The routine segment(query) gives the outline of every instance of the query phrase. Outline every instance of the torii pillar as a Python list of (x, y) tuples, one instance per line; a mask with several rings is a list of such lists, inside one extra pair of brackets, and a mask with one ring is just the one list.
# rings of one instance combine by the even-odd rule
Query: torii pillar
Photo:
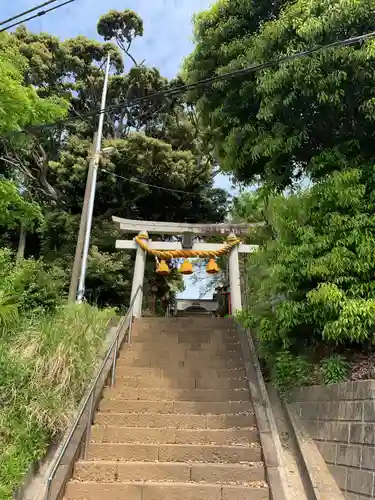
[[(242, 310), (241, 282), (240, 274), (239, 259), (239, 250), (238, 246), (234, 246), (231, 250), (229, 254), (229, 281), (230, 289), (231, 309), (233, 316), (237, 312)], [(228, 239), (229, 242), (232, 238), (236, 239), (236, 235), (232, 232)]]
[[(136, 256), (133, 277), (131, 296), (131, 302), (134, 298), (133, 312), (133, 317), (141, 317), (142, 313), (143, 294), (143, 290), (138, 291), (139, 287), (143, 285), (145, 270), (147, 254), (139, 245), (137, 245)], [(147, 231), (141, 231), (138, 236), (143, 239), (148, 240), (148, 235)], [(137, 294), (136, 298), (134, 299), (136, 294)]]

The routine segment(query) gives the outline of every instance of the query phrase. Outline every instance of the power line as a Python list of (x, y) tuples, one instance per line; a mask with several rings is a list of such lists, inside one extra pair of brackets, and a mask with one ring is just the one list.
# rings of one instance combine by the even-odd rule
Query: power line
[[(75, 117), (71, 117), (47, 124), (34, 125), (18, 131), (10, 132), (2, 136), (5, 138), (23, 133), (28, 133), (35, 129), (42, 130), (71, 123), (85, 118), (97, 116), (101, 114), (131, 106), (160, 97), (175, 96), (208, 84), (250, 74), (254, 72), (266, 69), (288, 62), (308, 56), (326, 49), (352, 45), (371, 38), (375, 38), (375, 31), (361, 35), (341, 40), (327, 44), (317, 46), (313, 48), (290, 55), (271, 60), (267, 62), (235, 70), (230, 72), (200, 80), (191, 84), (185, 84), (180, 86), (159, 91), (149, 95), (129, 100), (125, 100), (117, 104), (107, 106), (104, 110), (100, 111), (94, 110)], [(76, 0), (69, 0), (71, 2)]]
[(59, 0), (49, 0), (45, 2), (34, 7), (30, 9), (20, 13), (1, 22), (0, 21), (0, 26), (6, 24), (26, 15), (31, 13), (44, 7), (50, 4), (57, 2)]
[[(19, 25), (36, 18), (46, 15), (46, 14), (56, 10), (73, 2), (77, 0), (66, 0), (66, 1), (58, 5), (48, 9), (40, 11), (32, 16), (22, 19), (12, 24), (6, 26), (0, 29), (0, 33), (4, 32), (11, 28)], [(28, 12), (32, 12), (39, 9), (41, 6), (50, 4), (55, 2), (59, 0), (51, 0), (43, 4), (32, 9), (0, 23), (0, 25), (3, 25), (26, 14)]]
[(176, 189), (168, 188), (161, 186), (148, 183), (140, 181), (136, 179), (125, 177), (114, 173), (102, 168), (101, 171), (114, 176), (121, 179), (137, 184), (143, 185), (149, 187), (156, 188), (161, 190), (183, 194), (188, 195), (200, 196), (203, 193), (192, 192)]

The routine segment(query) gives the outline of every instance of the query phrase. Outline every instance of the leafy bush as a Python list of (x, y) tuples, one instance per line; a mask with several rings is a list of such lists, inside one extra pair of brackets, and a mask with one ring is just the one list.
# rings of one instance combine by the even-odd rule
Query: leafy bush
[(101, 305), (123, 306), (125, 296), (127, 299), (131, 286), (128, 277), (130, 264), (128, 256), (121, 255), (121, 253), (112, 253), (100, 251), (94, 244), (90, 250), (90, 252), (87, 269), (86, 284), (86, 296), (90, 302)]
[(255, 327), (256, 325), (256, 318), (252, 315), (250, 310), (248, 309), (243, 309), (242, 311), (238, 311), (235, 316), (236, 320), (240, 325), (246, 329), (250, 328), (250, 329)]
[(323, 359), (320, 364), (320, 370), (323, 376), (323, 380), (326, 385), (331, 384), (342, 382), (347, 380), (349, 369), (349, 363), (341, 356), (336, 354), (329, 357)]
[(309, 385), (312, 381), (312, 367), (310, 363), (300, 356), (294, 356), (290, 351), (283, 351), (276, 355), (274, 367), (272, 371), (272, 381), (282, 394), (286, 395), (290, 390), (301, 385)]
[(52, 439), (62, 434), (72, 416), (102, 350), (107, 323), (113, 314), (112, 310), (102, 311), (87, 305), (61, 307), (53, 315), (35, 316), (21, 321), (7, 336), (0, 339), (0, 499), (10, 500), (13, 492), (32, 463), (42, 457)]
[(375, 284), (373, 278), (375, 271), (375, 166), (365, 165), (360, 168), (349, 168), (336, 172), (315, 184), (312, 188), (284, 196), (276, 196), (270, 200), (271, 213), (270, 222), (277, 238), (268, 240), (259, 251), (251, 255), (247, 266), (249, 307), (244, 317), (246, 322), (251, 326), (260, 342), (263, 356), (267, 359), (271, 369), (276, 354), (285, 350), (298, 354), (310, 353), (311, 361), (317, 363), (339, 344), (345, 348), (359, 348), (366, 345), (373, 338), (375, 331)]
[(49, 265), (41, 260), (27, 259), (18, 264), (15, 264), (12, 254), (8, 249), (0, 249), (0, 287), (6, 296), (7, 294), (17, 300), (18, 307), (20, 311), (27, 312), (35, 311), (46, 312), (52, 311), (61, 304), (64, 297), (64, 291), (66, 284), (66, 275), (64, 271), (58, 267)]

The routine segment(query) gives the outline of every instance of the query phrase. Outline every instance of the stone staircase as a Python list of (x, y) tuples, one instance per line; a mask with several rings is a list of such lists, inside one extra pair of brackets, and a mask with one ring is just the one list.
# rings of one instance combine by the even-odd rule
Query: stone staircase
[(230, 322), (224, 319), (201, 317), (166, 318), (150, 318), (136, 321), (133, 330), (132, 345), (123, 345), (118, 361), (115, 388), (106, 388), (92, 428), (87, 460), (76, 462), (73, 478), (68, 484), (65, 493), (66, 500), (269, 500), (269, 492), (265, 479), (265, 471), (255, 418), (247, 386), (239, 342)]

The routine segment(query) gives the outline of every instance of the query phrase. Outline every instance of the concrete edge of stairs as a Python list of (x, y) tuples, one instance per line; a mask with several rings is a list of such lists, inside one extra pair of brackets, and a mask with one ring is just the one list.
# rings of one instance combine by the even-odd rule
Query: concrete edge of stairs
[(331, 500), (345, 500), (344, 495), (338, 486), (332, 475), (317, 446), (313, 440), (305, 430), (296, 412), (288, 403), (284, 401), (283, 407), (288, 420), (301, 460), (305, 474), (305, 481), (308, 485), (309, 491), (313, 492), (312, 497), (317, 500), (323, 500), (327, 498)]
[[(243, 356), (249, 389), (255, 413), (263, 454), (268, 486), (269, 486), (270, 494), (272, 500), (289, 500), (287, 473), (286, 468), (283, 458), (283, 450), (280, 438), (268, 393), (261, 370), (254, 343), (250, 333), (238, 326), (237, 325), (240, 342), (242, 348)], [(250, 380), (257, 383), (249, 383)]]
[[(249, 387), (261, 443), (266, 471), (266, 477), (272, 500), (324, 500), (328, 498), (334, 500), (344, 500), (344, 496), (334, 479), (316, 445), (304, 428), (298, 416), (288, 403), (280, 397), (275, 388), (268, 390), (262, 374), (253, 339), (250, 333), (238, 327), (239, 336), (243, 352), (247, 380), (256, 380), (256, 386), (249, 383)], [(285, 421), (287, 432), (295, 445), (296, 451), (294, 458), (297, 462), (298, 471), (302, 482), (303, 491), (298, 488), (298, 484), (291, 478), (280, 435), (274, 411), (275, 396)]]

